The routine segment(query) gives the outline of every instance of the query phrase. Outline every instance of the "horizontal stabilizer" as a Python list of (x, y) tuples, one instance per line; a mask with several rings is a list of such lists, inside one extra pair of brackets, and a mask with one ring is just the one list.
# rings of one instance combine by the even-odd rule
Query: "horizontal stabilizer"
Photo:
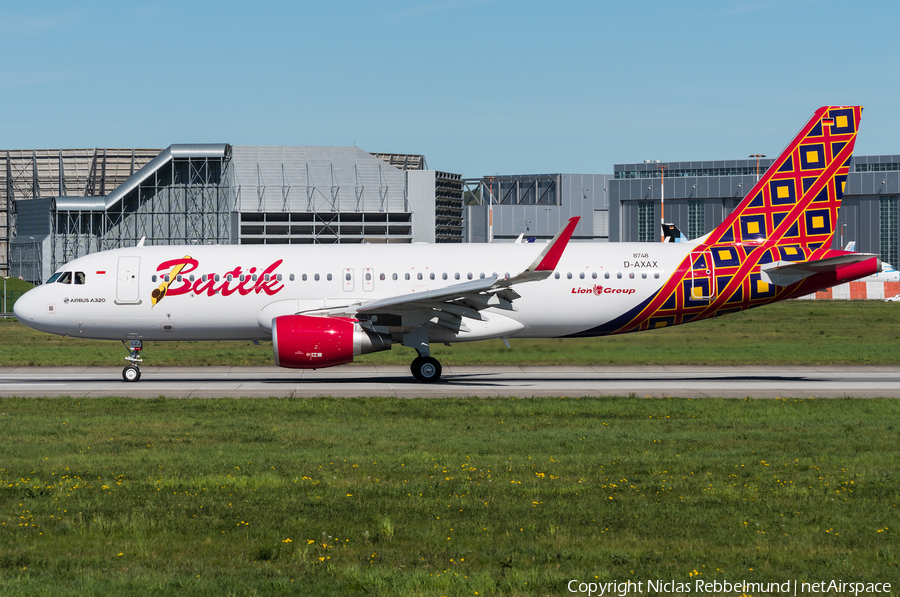
[[(760, 271), (762, 280), (773, 285), (785, 287), (801, 281), (813, 275), (835, 272), (840, 268), (878, 257), (874, 254), (852, 253), (843, 255), (813, 261), (797, 262), (779, 261), (762, 265)], [(878, 271), (882, 271), (879, 263)]]

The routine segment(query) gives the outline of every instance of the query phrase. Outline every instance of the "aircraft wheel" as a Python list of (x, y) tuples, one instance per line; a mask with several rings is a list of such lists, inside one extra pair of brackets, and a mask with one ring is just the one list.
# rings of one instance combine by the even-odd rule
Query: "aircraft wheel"
[(423, 383), (433, 383), (439, 381), (442, 373), (442, 368), (439, 362), (432, 357), (418, 357), (411, 363), (411, 371), (414, 377), (419, 381)]
[(131, 365), (124, 367), (122, 374), (123, 378), (126, 382), (136, 382), (140, 379), (141, 375), (140, 369), (137, 366)]

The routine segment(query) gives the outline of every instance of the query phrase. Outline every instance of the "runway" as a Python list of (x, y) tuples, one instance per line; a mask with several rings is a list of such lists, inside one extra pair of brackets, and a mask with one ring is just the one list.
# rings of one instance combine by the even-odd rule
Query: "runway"
[(900, 398), (900, 366), (631, 366), (445, 366), (442, 381), (436, 384), (421, 384), (411, 376), (408, 368), (399, 366), (350, 366), (313, 371), (290, 370), (273, 367), (142, 367), (142, 380), (134, 384), (122, 381), (120, 367), (0, 367), (0, 396), (48, 397), (53, 396), (92, 397), (102, 396), (192, 398), (333, 397), (383, 396), (401, 398), (609, 396), (655, 397), (800, 398), (881, 397)]

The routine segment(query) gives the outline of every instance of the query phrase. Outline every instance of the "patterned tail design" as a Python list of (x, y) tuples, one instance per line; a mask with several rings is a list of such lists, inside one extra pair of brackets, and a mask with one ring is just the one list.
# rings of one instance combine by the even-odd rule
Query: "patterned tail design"
[(828, 275), (816, 276), (785, 287), (774, 286), (761, 279), (760, 265), (776, 261), (812, 261), (845, 253), (830, 248), (863, 107), (826, 106), (818, 110), (728, 218), (694, 248), (660, 290), (632, 311), (604, 325), (577, 335), (599, 335), (631, 332), (675, 325), (741, 310), (812, 292), (859, 276), (860, 268), (846, 268)]

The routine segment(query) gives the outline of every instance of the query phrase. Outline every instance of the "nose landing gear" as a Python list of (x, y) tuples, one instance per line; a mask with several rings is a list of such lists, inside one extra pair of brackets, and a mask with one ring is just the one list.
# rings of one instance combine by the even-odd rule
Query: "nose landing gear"
[(123, 344), (130, 350), (130, 355), (124, 358), (132, 363), (124, 368), (122, 374), (124, 381), (129, 382), (136, 382), (140, 380), (141, 376), (141, 372), (138, 363), (142, 362), (140, 355), (142, 348), (142, 340), (132, 340), (127, 343), (123, 340)]

